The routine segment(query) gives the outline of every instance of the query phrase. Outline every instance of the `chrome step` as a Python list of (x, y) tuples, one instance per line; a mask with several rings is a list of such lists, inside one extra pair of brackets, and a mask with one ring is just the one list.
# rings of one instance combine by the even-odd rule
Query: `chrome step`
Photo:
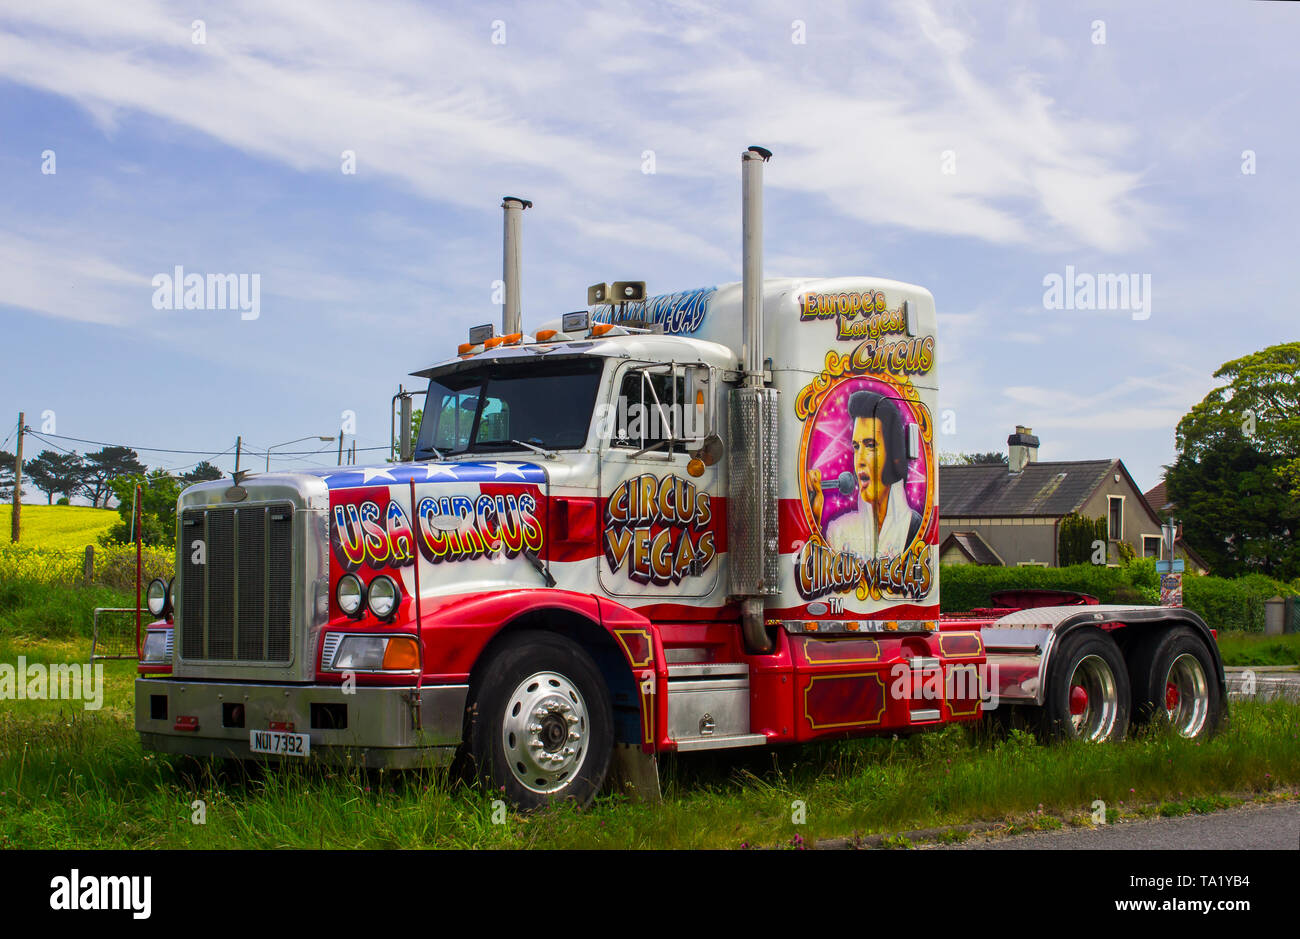
[(671, 683), (676, 679), (687, 679), (711, 677), (740, 676), (749, 677), (749, 666), (745, 663), (740, 663), (671, 663), (667, 664), (668, 679)]
[(767, 739), (764, 734), (738, 734), (719, 736), (689, 737), (680, 739), (676, 741), (678, 751), (693, 751), (766, 745)]

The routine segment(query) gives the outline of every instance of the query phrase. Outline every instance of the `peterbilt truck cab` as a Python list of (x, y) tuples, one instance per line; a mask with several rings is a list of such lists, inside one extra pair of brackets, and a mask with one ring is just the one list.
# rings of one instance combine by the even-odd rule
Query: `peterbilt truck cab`
[(762, 278), (759, 174), (767, 151), (744, 153), (744, 279), (650, 298), (636, 284), (589, 290), (587, 307), (526, 331), (508, 315), (500, 333), (481, 327), (442, 361), (413, 373), (427, 383), (418, 436), (399, 462), (248, 475), (191, 486), (180, 496), (174, 606), (170, 670), (137, 678), (136, 726), (149, 750), (243, 758), (335, 760), (395, 768), (445, 763), (460, 753), (473, 774), (524, 807), (564, 798), (587, 802), (609, 779), (657, 792), (656, 755), (666, 752), (769, 746), (864, 734), (907, 733), (979, 717), (1000, 702), (1036, 709), (1051, 729), (1089, 739), (1114, 739), (1174, 681), (1186, 700), (1168, 712), (1191, 737), (1213, 728), (1222, 707), (1222, 666), (1209, 631), (1194, 613), (1070, 606), (956, 617), (939, 613), (936, 318), (934, 298), (922, 287), (874, 277)]

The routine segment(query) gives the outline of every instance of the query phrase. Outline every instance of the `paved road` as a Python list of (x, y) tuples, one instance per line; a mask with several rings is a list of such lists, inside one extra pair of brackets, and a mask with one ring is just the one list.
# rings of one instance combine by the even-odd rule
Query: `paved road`
[(1206, 815), (1124, 822), (1089, 829), (1036, 833), (1001, 838), (977, 839), (951, 848), (993, 850), (1055, 850), (1100, 849), (1114, 850), (1277, 849), (1300, 850), (1300, 802), (1246, 806), (1223, 810)]
[(1295, 701), (1300, 701), (1300, 671), (1290, 668), (1268, 667), (1258, 667), (1251, 669), (1236, 667), (1225, 668), (1229, 700), (1239, 700), (1252, 697), (1259, 700), (1270, 700), (1279, 696)]

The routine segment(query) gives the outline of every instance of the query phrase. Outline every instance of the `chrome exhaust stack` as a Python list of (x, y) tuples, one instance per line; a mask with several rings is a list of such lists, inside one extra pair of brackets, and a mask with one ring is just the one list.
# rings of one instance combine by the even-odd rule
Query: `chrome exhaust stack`
[(502, 207), (504, 211), (503, 242), (503, 278), (504, 292), (502, 314), (502, 334), (507, 335), (522, 332), (521, 309), (521, 248), (522, 212), (532, 206), (532, 202), (518, 197), (506, 196), (503, 200)]
[(742, 385), (731, 392), (731, 449), (729, 459), (729, 513), (730, 594), (740, 602), (746, 650), (754, 654), (773, 651), (774, 643), (765, 626), (765, 599), (779, 594), (779, 553), (777, 501), (778, 453), (778, 391), (765, 385), (766, 361), (763, 344), (762, 169), (772, 154), (762, 147), (750, 147), (742, 156)]
[(751, 146), (742, 156), (742, 357), (746, 387), (764, 387), (763, 374), (765, 367), (762, 300), (763, 286), (763, 166), (771, 157), (771, 152), (763, 148)]

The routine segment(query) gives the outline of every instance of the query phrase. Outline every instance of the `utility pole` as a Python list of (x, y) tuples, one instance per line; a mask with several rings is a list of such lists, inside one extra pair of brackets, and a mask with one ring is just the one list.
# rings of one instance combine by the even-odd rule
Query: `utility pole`
[(20, 412), (18, 418), (17, 438), (15, 460), (15, 477), (11, 529), (11, 540), (14, 544), (20, 541), (20, 524), (22, 481), (24, 424), (25, 412)]
[(235, 476), (238, 478), (240, 457), (242, 441), (242, 436), (237, 436), (236, 449)]
[(344, 435), (341, 431), (339, 436), (338, 457), (338, 466), (342, 466)]

